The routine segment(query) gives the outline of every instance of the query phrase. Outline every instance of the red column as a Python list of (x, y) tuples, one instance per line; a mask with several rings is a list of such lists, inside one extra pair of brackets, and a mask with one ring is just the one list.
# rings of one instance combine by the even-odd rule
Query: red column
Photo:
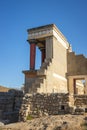
[(73, 81), (74, 93), (74, 94), (78, 94), (76, 92), (76, 79), (73, 80)]
[(45, 58), (45, 49), (44, 47), (41, 51), (42, 63), (44, 62)]
[(35, 70), (35, 62), (36, 50), (36, 44), (35, 43), (31, 43), (30, 46), (30, 70)]

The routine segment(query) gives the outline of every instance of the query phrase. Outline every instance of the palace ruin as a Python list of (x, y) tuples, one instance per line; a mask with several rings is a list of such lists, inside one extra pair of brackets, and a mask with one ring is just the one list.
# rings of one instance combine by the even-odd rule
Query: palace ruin
[[(87, 58), (84, 57), (84, 55), (76, 55), (72, 50), (71, 46), (63, 35), (54, 24), (50, 24), (50, 25), (43, 26), (30, 29), (28, 29), (28, 41), (30, 45), (30, 69), (28, 70), (23, 71), (23, 72), (25, 76), (24, 91), (24, 95), (22, 92), (15, 90), (11, 90), (7, 93), (0, 92), (0, 119), (9, 120), (9, 122), (14, 122), (18, 120), (21, 121), (19, 120), (25, 121), (30, 114), (33, 117), (39, 117), (44, 115), (48, 115), (69, 114), (84, 114), (87, 110)], [(39, 70), (36, 70), (35, 67), (36, 48), (36, 46), (40, 49), (41, 53), (41, 66)]]
[[(22, 72), (25, 74), (25, 93), (60, 93), (79, 94), (87, 94), (87, 58), (86, 58), (82, 55), (77, 55), (73, 52), (71, 47), (67, 40), (64, 36), (53, 23), (49, 25), (43, 26), (30, 29), (28, 29), (28, 41), (30, 45), (30, 70)], [(41, 53), (41, 66), (39, 70), (35, 70), (35, 58), (37, 54), (36, 53), (36, 46), (40, 49)], [(85, 83), (84, 84), (80, 81), (84, 79), (85, 81)]]
[[(30, 29), (28, 29), (28, 41), (30, 45), (30, 69), (22, 72), (25, 74), (25, 84), (24, 89), (25, 95), (23, 99), (22, 106), (20, 112), (20, 119), (22, 120), (26, 120), (26, 118), (29, 114), (35, 117), (36, 116), (50, 115), (65, 114), (82, 114), (86, 112), (87, 112), (87, 58), (84, 57), (84, 55), (76, 55), (72, 50), (71, 46), (63, 35), (54, 24), (50, 24), (50, 25), (43, 26)], [(36, 46), (40, 49), (41, 53), (41, 66), (39, 70), (35, 70), (35, 62), (36, 50)], [(85, 82), (82, 81), (85, 80)]]

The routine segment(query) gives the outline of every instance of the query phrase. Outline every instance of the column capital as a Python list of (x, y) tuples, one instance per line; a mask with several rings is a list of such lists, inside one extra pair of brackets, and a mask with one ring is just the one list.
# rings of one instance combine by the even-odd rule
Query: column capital
[(42, 51), (45, 50), (45, 47), (40, 47), (38, 48)]
[(31, 44), (37, 44), (39, 42), (35, 39), (30, 39), (32, 40), (26, 40)]

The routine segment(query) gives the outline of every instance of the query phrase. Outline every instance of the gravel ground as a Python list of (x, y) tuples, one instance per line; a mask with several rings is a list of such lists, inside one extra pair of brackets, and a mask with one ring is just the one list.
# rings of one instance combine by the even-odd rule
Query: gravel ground
[(0, 128), (0, 130), (87, 130), (87, 125), (86, 121), (87, 119), (87, 115), (58, 115), (54, 116), (47, 116), (39, 118), (33, 119), (25, 122), (21, 122), (5, 125), (3, 127), (3, 124)]

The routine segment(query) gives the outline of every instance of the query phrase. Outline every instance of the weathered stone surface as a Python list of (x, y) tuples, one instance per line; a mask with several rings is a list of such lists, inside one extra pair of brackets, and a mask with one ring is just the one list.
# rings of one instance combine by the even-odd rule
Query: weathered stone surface
[(38, 117), (45, 115), (52, 115), (65, 114), (69, 113), (69, 108), (70, 110), (68, 103), (69, 105), (69, 98), (68, 94), (40, 94), (39, 93), (32, 95), (26, 94), (23, 99), (22, 104), (20, 111), (20, 120), (26, 120), (26, 118), (29, 114), (35, 117), (35, 114), (37, 118)]
[[(25, 75), (25, 84), (24, 88), (25, 93), (29, 92), (30, 93), (67, 93), (69, 92), (71, 94), (84, 94), (84, 89), (86, 94), (87, 90), (87, 58), (86, 58), (82, 55), (77, 55), (73, 52), (71, 47), (67, 40), (64, 36), (53, 23), (49, 25), (43, 26), (30, 29), (28, 29), (28, 41), (30, 44), (32, 43), (40, 49), (44, 49), (45, 54), (44, 55), (44, 59), (39, 70), (34, 70), (36, 69), (31, 70), (23, 71)], [(86, 81), (85, 85), (82, 83), (75, 84), (75, 80), (78, 79), (85, 79)], [(29, 51), (34, 53), (35, 56), (35, 52), (33, 50)], [(41, 57), (42, 55), (42, 50), (41, 52)], [(32, 58), (33, 57), (29, 58), (32, 59)], [(35, 60), (34, 57), (33, 60)], [(78, 77), (75, 77), (76, 76)]]
[[(86, 58), (82, 55), (76, 55), (72, 50), (69, 44), (66, 39), (63, 35), (57, 28), (54, 24), (44, 26), (40, 27), (31, 29), (28, 30), (29, 35), (28, 40), (31, 44), (33, 43), (34, 50), (32, 50), (32, 46), (30, 52), (32, 52), (31, 58), (30, 56), (31, 62), (31, 66), (30, 70), (22, 72), (25, 74), (25, 81), (24, 92), (26, 93), (23, 97), (23, 93), (17, 90), (9, 90), (9, 92), (1, 92), (0, 95), (0, 119), (3, 119), (8, 120), (11, 122), (17, 121), (19, 116), (19, 120), (27, 121), (26, 120), (29, 115), (33, 117), (39, 117), (51, 115), (58, 115), (70, 113), (73, 114), (84, 114), (87, 110), (87, 58)], [(40, 50), (41, 50), (42, 61), (41, 66), (39, 70), (35, 70), (34, 68), (35, 64), (34, 65), (35, 59), (35, 49), (37, 45)], [(41, 128), (39, 129), (45, 129), (47, 128), (47, 124), (41, 124)], [(67, 123), (64, 122), (63, 125), (64, 129), (67, 129)], [(61, 129), (60, 125), (57, 127), (53, 129)], [(85, 79), (85, 83), (81, 82), (82, 79)], [(44, 50), (44, 55), (42, 52), (43, 48)], [(32, 61), (32, 57), (34, 58)], [(75, 81), (78, 80), (77, 82)]]
[(0, 92), (0, 119), (5, 120), (9, 120), (9, 122), (13, 122), (18, 121), (19, 116), (19, 112), (22, 102), (23, 93), (21, 91), (15, 90), (9, 90), (9, 92)]
[(38, 118), (33, 119), (29, 121), (11, 124), (4, 126), (0, 127), (3, 129), (1, 130), (9, 130), (7, 129), (14, 130), (85, 130), (83, 129), (84, 127), (85, 122), (86, 124), (86, 120), (85, 120), (87, 115), (79, 115), (81, 116), (73, 115), (58, 115), (54, 116), (46, 116)]
[[(35, 46), (39, 46), (37, 47), (41, 50), (43, 47), (45, 51), (45, 55), (44, 60), (41, 65), (40, 69), (35, 74), (36, 70), (31, 70), (31, 69), (27, 71), (23, 71), (25, 75), (25, 93), (29, 92), (30, 93), (65, 93), (63, 92), (67, 93), (67, 81), (66, 77), (67, 67), (67, 50), (69, 46), (69, 44), (66, 39), (63, 35), (54, 24), (49, 24), (51, 25), (48, 25), (36, 28), (37, 29), (29, 29), (28, 31), (29, 35), (28, 40), (30, 43), (31, 44), (33, 40), (34, 44), (36, 42)], [(39, 79), (42, 78), (42, 81), (39, 80), (38, 83), (36, 83), (38, 79)], [(32, 75), (31, 73), (32, 71)]]

